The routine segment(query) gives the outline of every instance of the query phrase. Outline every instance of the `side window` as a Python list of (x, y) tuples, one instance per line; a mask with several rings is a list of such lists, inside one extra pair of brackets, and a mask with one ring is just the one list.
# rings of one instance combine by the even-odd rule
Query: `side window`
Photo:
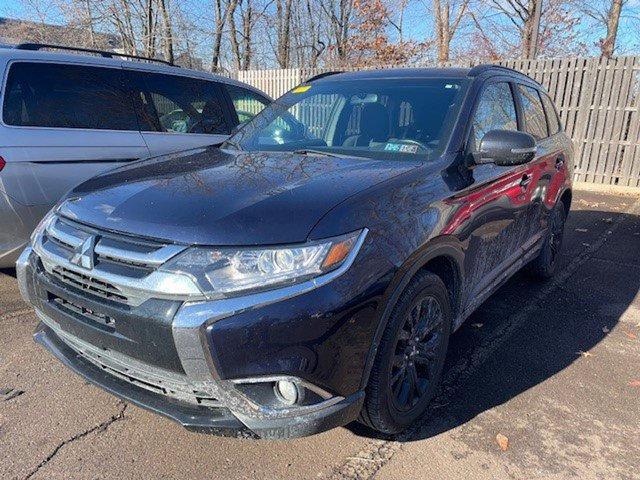
[(538, 140), (546, 138), (548, 134), (546, 119), (538, 90), (524, 85), (518, 85), (525, 119), (525, 131), (533, 136)]
[(560, 121), (558, 117), (552, 101), (547, 94), (542, 93), (541, 95), (549, 127), (549, 134), (552, 135), (558, 133), (561, 129)]
[(141, 123), (143, 131), (153, 131), (183, 133), (210, 134), (230, 134), (230, 127), (223, 105), (223, 97), (219, 85), (215, 82), (173, 75), (168, 75), (152, 73), (129, 72), (134, 79), (135, 88), (142, 104)]
[(139, 130), (131, 99), (124, 89), (121, 70), (108, 68), (72, 65), (21, 62), (12, 64), (9, 72), (3, 106), (3, 120), (7, 125), (24, 126), (116, 130)]
[(500, 82), (487, 85), (482, 92), (474, 116), (470, 141), (472, 142), (471, 151), (475, 151), (479, 148), (482, 137), (491, 130), (499, 129), (506, 130), (517, 130), (517, 119), (515, 105), (513, 95), (509, 84), (505, 82)]
[(262, 110), (262, 109), (270, 103), (266, 98), (254, 92), (244, 88), (233, 85), (226, 84), (225, 86), (231, 98), (240, 123), (244, 123), (250, 120)]

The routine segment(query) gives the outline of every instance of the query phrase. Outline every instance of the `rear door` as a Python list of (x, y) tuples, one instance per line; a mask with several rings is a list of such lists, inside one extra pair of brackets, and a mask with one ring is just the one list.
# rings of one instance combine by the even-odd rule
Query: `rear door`
[[(563, 162), (563, 155), (562, 148), (555, 135), (559, 129), (559, 124), (552, 132), (543, 106), (541, 92), (533, 86), (522, 84), (517, 85), (518, 98), (522, 117), (521, 130), (531, 134), (536, 140), (537, 151), (534, 160), (527, 164), (524, 173), (529, 176), (530, 183), (526, 191), (527, 199), (529, 203), (528, 216), (529, 231), (527, 232), (529, 241), (533, 242), (539, 239), (546, 227), (548, 216), (548, 208), (544, 205), (548, 203), (549, 193), (555, 188), (557, 194), (558, 189), (555, 185), (558, 179), (559, 168)], [(555, 201), (551, 200), (549, 209), (553, 207)]]
[(547, 161), (546, 170), (549, 180), (543, 204), (545, 208), (542, 212), (545, 214), (554, 207), (563, 189), (571, 174), (572, 160), (572, 147), (571, 142), (563, 132), (559, 117), (551, 98), (544, 92), (539, 92), (541, 96), (547, 120), (549, 132), (549, 137), (548, 141), (551, 154)]
[(129, 69), (127, 75), (139, 115), (139, 121), (143, 137), (152, 155), (158, 155), (203, 146), (222, 143), (228, 136), (235, 123), (225, 92), (219, 82), (185, 76)]
[(27, 61), (13, 61), (9, 66), (3, 90), (2, 109), (2, 127), (0, 131), (0, 155), (8, 162), (0, 177), (0, 189), (23, 205), (52, 205), (64, 194), (77, 184), (101, 172), (148, 155), (148, 149), (139, 131), (131, 99), (123, 86), (122, 69), (78, 63), (50, 63)]

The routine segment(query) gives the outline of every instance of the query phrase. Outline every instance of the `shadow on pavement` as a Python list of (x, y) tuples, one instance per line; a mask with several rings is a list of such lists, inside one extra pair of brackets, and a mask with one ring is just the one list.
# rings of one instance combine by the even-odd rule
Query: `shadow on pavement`
[[(583, 252), (604, 235), (621, 216), (625, 222), (565, 280), (552, 289), (542, 300), (531, 306), (531, 315), (509, 328), (504, 328), (521, 309), (537, 301), (533, 298), (549, 284), (534, 282), (521, 271), (484, 303), (451, 338), (443, 379), (452, 376), (452, 371), (473, 363), (473, 357), (482, 356), (466, 378), (437, 395), (425, 419), (407, 435), (399, 435), (395, 440), (412, 441), (430, 437), (464, 424), (483, 412), (508, 401), (523, 392), (543, 382), (569, 366), (604, 339), (615, 326), (636, 296), (640, 288), (640, 243), (632, 230), (638, 231), (640, 217), (621, 213), (597, 211), (572, 211), (567, 223), (562, 257), (557, 272), (561, 272)], [(367, 437), (389, 439), (354, 422), (347, 427), (355, 434)], [(501, 338), (506, 330), (510, 331), (507, 339)]]
[(4, 275), (11, 276), (15, 278), (16, 276), (16, 272), (15, 268), (0, 268), (0, 275)]

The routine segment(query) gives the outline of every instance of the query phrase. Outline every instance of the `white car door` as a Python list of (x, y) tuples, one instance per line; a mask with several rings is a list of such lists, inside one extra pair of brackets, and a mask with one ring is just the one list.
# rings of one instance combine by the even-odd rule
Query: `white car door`
[(148, 71), (141, 68), (126, 68), (130, 85), (137, 103), (136, 108), (139, 113), (139, 122), (143, 137), (152, 155), (158, 155), (208, 145), (219, 144), (226, 140), (234, 124), (225, 93), (217, 81), (155, 71)]
[(0, 154), (7, 163), (0, 177), (0, 189), (24, 205), (52, 205), (72, 187), (103, 171), (149, 155), (149, 151), (139, 131), (131, 100), (122, 86), (122, 68), (81, 64), (13, 61), (10, 65), (4, 90), (2, 126), (0, 130)]

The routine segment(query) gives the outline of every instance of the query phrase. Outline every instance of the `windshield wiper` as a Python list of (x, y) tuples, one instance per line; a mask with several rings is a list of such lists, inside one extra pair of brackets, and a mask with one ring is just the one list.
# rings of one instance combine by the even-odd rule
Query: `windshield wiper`
[(308, 149), (298, 149), (291, 152), (295, 154), (308, 155), (315, 155), (332, 157), (339, 158), (346, 158), (349, 156), (333, 153), (332, 153), (320, 150)]

